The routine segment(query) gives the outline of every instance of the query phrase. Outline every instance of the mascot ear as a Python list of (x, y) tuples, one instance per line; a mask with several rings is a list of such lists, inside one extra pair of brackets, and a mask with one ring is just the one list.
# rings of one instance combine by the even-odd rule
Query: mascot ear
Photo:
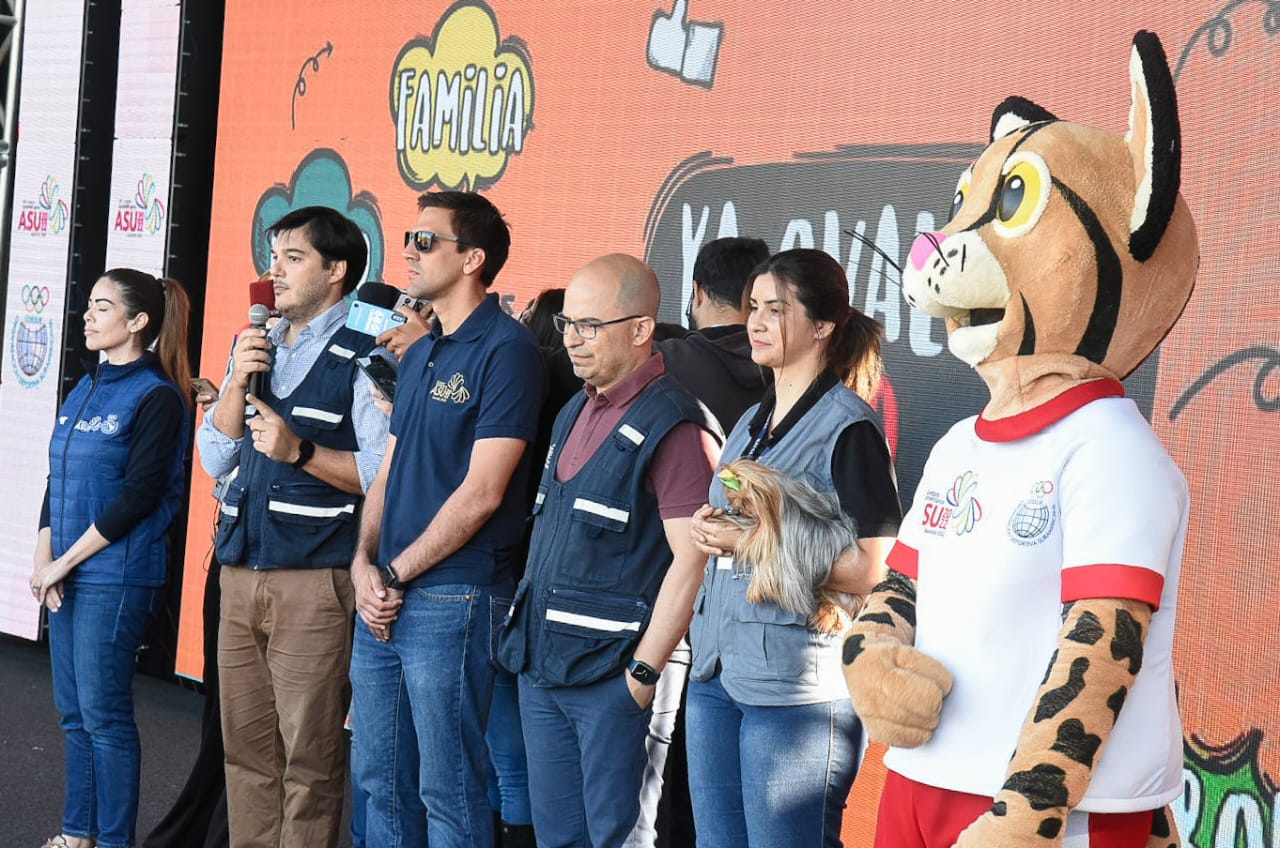
[(1130, 126), (1126, 137), (1133, 161), (1136, 188), (1130, 224), (1129, 252), (1137, 261), (1145, 261), (1151, 257), (1162, 238), (1173, 213), (1180, 188), (1181, 140), (1175, 90), (1165, 53), (1157, 36), (1145, 30), (1135, 34), (1130, 63), (1132, 103), (1130, 113)]
[(1013, 132), (1031, 124), (1058, 120), (1057, 117), (1044, 108), (1025, 98), (1013, 96), (1003, 101), (993, 112), (990, 129), (990, 140), (993, 142)]

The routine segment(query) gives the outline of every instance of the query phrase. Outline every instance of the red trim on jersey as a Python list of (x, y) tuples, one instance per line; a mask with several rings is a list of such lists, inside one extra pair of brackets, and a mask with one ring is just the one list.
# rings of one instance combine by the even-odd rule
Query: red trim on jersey
[(899, 540), (895, 542), (886, 558), (887, 565), (894, 570), (914, 580), (918, 578), (918, 568), (919, 552), (913, 548)]
[[(1108, 814), (1088, 813), (1089, 848), (1144, 848), (1148, 844), (1151, 833), (1155, 811), (1148, 810), (1128, 813), (1114, 813)], [(1168, 840), (1171, 845), (1176, 843), (1172, 840)]]
[(980, 415), (975, 424), (975, 432), (980, 439), (990, 442), (1005, 442), (1016, 441), (1035, 434), (1066, 417), (1091, 402), (1104, 398), (1125, 396), (1121, 382), (1109, 379), (1102, 379), (1089, 382), (1072, 388), (1044, 404), (1013, 416), (992, 420)]
[(1065, 568), (1062, 572), (1062, 602), (1067, 603), (1080, 600), (1102, 598), (1122, 598), (1145, 602), (1158, 610), (1164, 584), (1163, 575), (1149, 569), (1137, 566), (1120, 564), (1095, 564)]

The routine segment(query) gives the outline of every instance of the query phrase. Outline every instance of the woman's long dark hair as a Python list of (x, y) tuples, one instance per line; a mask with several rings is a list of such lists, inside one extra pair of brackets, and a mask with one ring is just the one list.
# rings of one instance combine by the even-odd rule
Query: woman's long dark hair
[(881, 349), (883, 332), (879, 323), (850, 305), (849, 285), (844, 270), (834, 258), (821, 250), (798, 248), (775, 254), (755, 268), (748, 281), (749, 287), (760, 275), (769, 274), (789, 287), (803, 306), (807, 317), (813, 321), (826, 321), (835, 325), (826, 348), (826, 366), (832, 369), (845, 384), (870, 404), (877, 391), (882, 371)]
[(536, 295), (532, 308), (526, 318), (526, 323), (540, 345), (545, 348), (563, 348), (563, 335), (555, 330), (553, 316), (563, 310), (565, 289), (561, 288), (549, 288)]
[(148, 322), (142, 333), (142, 343), (145, 350), (155, 341), (157, 358), (166, 375), (176, 384), (182, 397), (190, 402), (189, 396), (191, 369), (188, 357), (188, 325), (190, 310), (189, 298), (181, 285), (171, 278), (158, 279), (144, 272), (133, 269), (119, 268), (106, 271), (103, 276), (119, 288), (127, 317), (131, 319), (142, 313), (148, 314)]

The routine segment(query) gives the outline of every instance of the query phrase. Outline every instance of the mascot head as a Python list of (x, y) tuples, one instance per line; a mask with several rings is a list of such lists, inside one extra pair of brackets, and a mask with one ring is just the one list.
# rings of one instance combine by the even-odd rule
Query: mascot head
[(1064, 121), (1023, 98), (1009, 98), (996, 109), (991, 124), (991, 144), (959, 179), (949, 223), (939, 232), (922, 234), (913, 244), (903, 278), (903, 294), (910, 305), (946, 321), (950, 351), (977, 369), (990, 386), (996, 418), (1041, 403), (1077, 383), (1096, 378), (1123, 378), (1135, 370), (1167, 334), (1189, 300), (1198, 264), (1198, 246), (1191, 214), (1179, 193), (1181, 142), (1174, 87), (1164, 52), (1156, 35), (1143, 31), (1135, 35), (1130, 63), (1132, 102), (1126, 136)]

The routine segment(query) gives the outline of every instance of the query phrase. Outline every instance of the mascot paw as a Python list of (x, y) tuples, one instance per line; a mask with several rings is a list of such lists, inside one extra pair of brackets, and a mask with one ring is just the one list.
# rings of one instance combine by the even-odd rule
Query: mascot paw
[(849, 647), (860, 638), (855, 634), (846, 645), (845, 674), (854, 708), (872, 740), (896, 747), (917, 747), (927, 742), (938, 723), (943, 700), (952, 687), (952, 676), (942, 664), (911, 646), (893, 642), (873, 642)]
[(1063, 844), (1065, 812), (1055, 808), (1037, 813), (1024, 805), (1020, 815), (1005, 806), (1005, 802), (998, 800), (993, 807), (962, 831), (953, 848), (1060, 848)]

